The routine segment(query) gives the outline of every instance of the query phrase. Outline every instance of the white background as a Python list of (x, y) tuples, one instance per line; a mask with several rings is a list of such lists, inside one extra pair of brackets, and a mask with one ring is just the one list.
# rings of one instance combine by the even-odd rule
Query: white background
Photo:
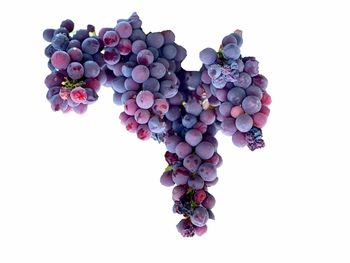
[[(349, 9), (344, 1), (134, 1), (71, 1), (62, 0), (37, 3), (30, 1), (1, 1), (1, 24), (0, 177), (0, 262), (36, 263), (141, 262), (267, 262), (271, 263), (304, 262), (325, 262), (350, 263), (349, 98), (350, 94), (349, 75)], [(145, 32), (172, 29), (176, 34), (176, 41), (187, 49), (189, 55), (183, 65), (188, 69), (199, 69), (198, 53), (207, 46), (218, 48), (222, 37), (238, 28), (243, 30), (244, 38), (242, 54), (256, 56), (260, 62), (260, 71), (269, 78), (269, 91), (273, 99), (269, 121), (263, 130), (267, 148), (254, 152), (233, 147), (229, 137), (219, 136), (219, 153), (224, 157), (224, 165), (218, 170), (220, 181), (211, 190), (218, 202), (214, 210), (216, 221), (210, 221), (208, 233), (200, 238), (184, 239), (177, 232), (175, 226), (181, 216), (172, 213), (171, 189), (159, 185), (159, 177), (165, 167), (163, 156), (165, 147), (153, 141), (142, 142), (123, 128), (118, 119), (120, 109), (112, 103), (112, 90), (105, 88), (101, 90), (98, 103), (90, 107), (85, 115), (53, 113), (45, 97), (46, 89), (43, 80), (49, 71), (46, 67), (47, 60), (43, 53), (46, 44), (42, 39), (42, 29), (58, 27), (62, 19), (72, 18), (80, 28), (91, 22), (97, 27), (114, 26), (117, 18), (126, 18), (135, 10), (142, 18)]]

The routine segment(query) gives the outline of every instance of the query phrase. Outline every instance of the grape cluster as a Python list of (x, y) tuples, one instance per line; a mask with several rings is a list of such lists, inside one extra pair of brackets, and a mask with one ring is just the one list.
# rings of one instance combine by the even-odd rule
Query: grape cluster
[(173, 32), (169, 30), (161, 32), (153, 32), (146, 35), (141, 27), (142, 23), (137, 14), (133, 14), (129, 19), (119, 20), (114, 28), (103, 28), (99, 34), (105, 44), (104, 57), (106, 64), (104, 71), (110, 78), (106, 84), (114, 89), (114, 102), (118, 105), (124, 105), (124, 110), (120, 115), (120, 119), (128, 131), (136, 133), (138, 138), (142, 140), (148, 139), (152, 137), (162, 141), (166, 133), (171, 125), (166, 116), (173, 113), (174, 109), (171, 109), (171, 99), (177, 95), (179, 87), (179, 80), (176, 73), (181, 67), (181, 63), (186, 56), (186, 50), (175, 42), (175, 36)]
[(43, 38), (50, 43), (45, 50), (45, 55), (49, 58), (48, 67), (52, 72), (45, 78), (45, 83), (48, 89), (47, 94), (47, 99), (51, 104), (52, 110), (56, 111), (60, 110), (65, 113), (73, 110), (77, 113), (82, 114), (87, 110), (87, 106), (95, 102), (98, 98), (97, 92), (99, 91), (103, 77), (101, 73), (101, 68), (104, 64), (103, 56), (101, 52), (104, 47), (102, 41), (96, 36), (94, 26), (88, 24), (87, 29), (81, 29), (74, 32), (74, 22), (68, 19), (63, 21), (58, 29), (46, 29), (43, 33)]
[(242, 57), (240, 50), (243, 42), (242, 32), (238, 30), (224, 38), (218, 52), (209, 47), (201, 51), (199, 57), (203, 65), (199, 71), (185, 71), (181, 65), (187, 54), (185, 49), (175, 42), (175, 34), (170, 30), (156, 32), (144, 33), (141, 20), (137, 14), (133, 13), (130, 18), (118, 20), (116, 26), (102, 28), (96, 36), (93, 26), (89, 25), (86, 30), (78, 30), (73, 34), (74, 23), (70, 20), (64, 20), (58, 30), (48, 29), (44, 31), (44, 39), (52, 43), (46, 48), (45, 53), (50, 59), (48, 64), (52, 72), (45, 80), (48, 89), (47, 98), (51, 103), (53, 110), (66, 112), (72, 109), (79, 113), (85, 112), (87, 105), (97, 100), (97, 93), (101, 84), (114, 90), (113, 103), (124, 106), (124, 111), (120, 113), (119, 118), (129, 132), (135, 133), (140, 140), (153, 139), (166, 145), (165, 159), (168, 164), (160, 178), (161, 185), (172, 187), (173, 212), (184, 216), (176, 226), (181, 235), (187, 237), (206, 234), (208, 219), (216, 219), (212, 210), (215, 205), (215, 197), (207, 190), (218, 182), (217, 170), (222, 164), (222, 157), (217, 153), (218, 143), (214, 135), (220, 130), (225, 134), (231, 136), (233, 144), (239, 147), (247, 146), (252, 151), (265, 146), (261, 128), (266, 124), (271, 98), (266, 91), (267, 79), (259, 73), (257, 60), (253, 57)]
[(268, 81), (263, 75), (259, 74), (259, 63), (255, 57), (242, 57), (240, 51), (243, 41), (241, 31), (237, 30), (235, 32), (223, 38), (221, 47), (218, 52), (211, 48), (206, 48), (200, 52), (200, 58), (203, 64), (201, 71), (201, 77), (202, 85), (199, 89), (202, 94), (202, 98), (208, 100), (209, 108), (214, 108), (215, 112), (216, 120), (224, 134), (231, 136), (233, 144), (239, 147), (247, 146), (252, 150), (263, 147), (264, 143), (262, 136), (261, 129), (266, 124), (270, 111), (268, 107), (271, 102), (271, 97), (266, 91)]

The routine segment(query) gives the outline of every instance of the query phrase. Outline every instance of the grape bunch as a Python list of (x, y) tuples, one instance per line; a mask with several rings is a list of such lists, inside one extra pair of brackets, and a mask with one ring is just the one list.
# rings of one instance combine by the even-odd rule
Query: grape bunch
[(61, 111), (66, 113), (72, 110), (79, 114), (83, 113), (87, 110), (87, 106), (95, 102), (98, 98), (97, 92), (99, 91), (103, 77), (101, 73), (101, 68), (105, 63), (101, 52), (104, 47), (102, 41), (96, 36), (94, 26), (88, 24), (87, 29), (81, 29), (74, 32), (74, 22), (68, 19), (63, 21), (58, 29), (46, 29), (43, 33), (43, 38), (50, 43), (45, 50), (45, 55), (49, 58), (48, 67), (52, 72), (45, 78), (45, 83), (48, 89), (47, 94), (47, 98), (50, 103), (53, 111)]
[(59, 30), (45, 29), (43, 36), (50, 44), (45, 50), (45, 54), (50, 58), (48, 65), (52, 72), (44, 81), (49, 89), (47, 95), (53, 110), (67, 112), (72, 109), (78, 113), (84, 113), (88, 105), (99, 99), (97, 93), (101, 84), (114, 90), (113, 100), (116, 105), (122, 105), (124, 109), (118, 117), (129, 132), (135, 133), (140, 140), (152, 139), (165, 144), (166, 150), (165, 156), (166, 167), (160, 178), (160, 184), (172, 188), (173, 212), (184, 216), (177, 225), (178, 232), (185, 237), (200, 236), (207, 232), (207, 223), (209, 219), (216, 219), (212, 210), (215, 205), (215, 197), (209, 193), (209, 188), (218, 182), (217, 170), (222, 164), (222, 158), (217, 151), (218, 145), (215, 135), (220, 130), (226, 135), (231, 136), (233, 144), (239, 147), (247, 146), (252, 151), (265, 146), (261, 130), (266, 123), (270, 112), (271, 97), (266, 91), (268, 80), (259, 73), (259, 62), (253, 57), (242, 57), (240, 50), (243, 42), (241, 31), (237, 30), (223, 39), (218, 51), (208, 47), (201, 51), (199, 57), (203, 64), (199, 71), (186, 71), (181, 64), (187, 54), (185, 48), (175, 42), (175, 34), (170, 30), (146, 33), (142, 30), (142, 22), (137, 14), (133, 13), (128, 19), (119, 19), (114, 27), (103, 27), (96, 36), (94, 27), (90, 25), (86, 28), (72, 33), (75, 25), (69, 19), (62, 22)]

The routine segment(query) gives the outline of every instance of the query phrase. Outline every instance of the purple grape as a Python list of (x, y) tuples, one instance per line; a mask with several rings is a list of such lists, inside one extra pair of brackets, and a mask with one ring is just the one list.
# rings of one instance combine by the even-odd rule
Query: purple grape
[(115, 78), (111, 83), (112, 85), (112, 89), (115, 91), (119, 93), (124, 93), (126, 91), (124, 83), (125, 83), (125, 78), (123, 77), (119, 77)]
[(162, 116), (163, 116), (167, 113), (169, 109), (169, 105), (166, 99), (156, 99), (152, 107), (152, 111), (156, 114)]
[(252, 79), (249, 74), (245, 73), (247, 72), (243, 72), (239, 74), (239, 76), (234, 84), (237, 87), (247, 88), (251, 85), (252, 81)]
[(142, 88), (145, 90), (147, 90), (153, 93), (158, 92), (160, 89), (160, 84), (158, 80), (154, 78), (150, 78), (148, 79), (144, 82), (142, 84)]
[(137, 109), (134, 115), (135, 120), (140, 124), (145, 124), (149, 121), (150, 117), (151, 116), (149, 111), (144, 109)]
[(215, 151), (215, 147), (209, 142), (205, 141), (203, 141), (196, 146), (195, 151), (198, 156), (203, 159), (206, 160), (212, 157)]
[(148, 126), (151, 132), (156, 133), (161, 133), (165, 131), (166, 129), (166, 123), (162, 121), (159, 117), (160, 116), (156, 116), (158, 115), (151, 117), (148, 123)]
[(180, 142), (175, 148), (175, 152), (180, 159), (183, 159), (192, 152), (192, 148), (188, 143), (184, 142)]
[(202, 178), (205, 181), (213, 181), (217, 176), (216, 169), (214, 165), (210, 163), (202, 163), (198, 169), (198, 173)]
[(246, 90), (246, 94), (249, 95), (256, 96), (261, 100), (263, 96), (263, 94), (262, 90), (258, 87), (254, 85), (249, 86)]
[(106, 48), (107, 47), (116, 47), (118, 44), (120, 40), (120, 38), (117, 32), (115, 31), (107, 31), (103, 36), (103, 42)]
[(179, 167), (175, 169), (172, 174), (172, 178), (175, 184), (179, 185), (183, 185), (188, 183), (187, 182), (189, 178), (190, 174), (188, 170), (186, 168), (182, 167)]
[(194, 154), (189, 154), (191, 155), (188, 155), (184, 158), (183, 163), (184, 167), (188, 169), (189, 171), (193, 173), (197, 172), (198, 168), (199, 167), (201, 163), (201, 159), (198, 155)]
[(175, 96), (178, 92), (178, 90), (177, 86), (173, 85), (172, 81), (170, 80), (162, 80), (160, 84), (160, 91), (164, 96), (166, 98), (171, 98)]
[(207, 49), (202, 50), (199, 55), (200, 59), (204, 64), (209, 65), (213, 64), (216, 61), (217, 57), (217, 53), (214, 49), (210, 48), (205, 48)]
[(82, 53), (81, 49), (80, 49), (76, 47), (71, 47), (73, 48), (70, 48), (67, 52), (69, 55), (72, 61), (78, 62), (82, 61), (83, 57), (83, 53)]
[(164, 65), (162, 63), (156, 62), (154, 63), (152, 63), (149, 67), (150, 71), (150, 75), (155, 78), (157, 79), (161, 79), (166, 73), (166, 69)]
[(191, 129), (186, 132), (185, 139), (188, 144), (192, 146), (197, 146), (202, 140), (202, 134), (199, 130), (195, 129)]
[(163, 46), (164, 42), (164, 37), (161, 33), (157, 32), (155, 33), (150, 33), (147, 35), (147, 39), (146, 41), (149, 47), (150, 46), (155, 48), (159, 48)]
[[(130, 40), (128, 39), (124, 39), (124, 38), (120, 40), (117, 46), (117, 48), (121, 55), (125, 56), (131, 53), (132, 49), (132, 44)], [(130, 61), (132, 61), (132, 57), (130, 57)]]
[(246, 61), (244, 67), (244, 71), (250, 75), (252, 77), (253, 77), (259, 74), (259, 62), (254, 59), (250, 59)]
[(120, 59), (120, 54), (116, 48), (106, 48), (103, 56), (106, 63), (110, 65), (114, 65), (118, 63)]
[(246, 93), (244, 89), (240, 88), (236, 87), (238, 88), (233, 88), (228, 91), (227, 96), (228, 101), (229, 101), (235, 106), (240, 105), (243, 100), (246, 96)]
[(234, 145), (241, 148), (246, 146), (247, 144), (247, 142), (245, 138), (245, 135), (239, 131), (235, 132), (232, 136), (232, 141)]
[(239, 49), (238, 45), (231, 43), (232, 44), (227, 44), (222, 50), (223, 56), (227, 59), (231, 59), (235, 60), (239, 58), (240, 56), (240, 47)]
[(160, 183), (163, 185), (167, 187), (173, 186), (175, 184), (172, 178), (172, 171), (165, 171), (160, 178)]
[(167, 59), (170, 60), (175, 58), (177, 53), (177, 47), (176, 49), (175, 45), (171, 44), (169, 44), (165, 45), (162, 49), (163, 56)]
[(267, 81), (266, 77), (260, 74), (254, 77), (253, 78), (253, 83), (264, 91), (266, 90), (268, 83), (268, 79)]
[(232, 136), (237, 130), (236, 126), (235, 125), (235, 119), (228, 117), (230, 118), (226, 118), (222, 121), (221, 126), (223, 133), (226, 135)]
[(81, 47), (82, 45), (82, 50), (86, 53), (92, 55), (96, 54), (99, 50), (100, 46), (100, 43), (96, 38), (90, 37), (88, 38), (87, 38), (83, 41)]
[(253, 124), (253, 120), (251, 116), (247, 114), (242, 114), (236, 118), (236, 122), (235, 122), (237, 129), (241, 132), (247, 132), (252, 128)]
[(192, 215), (190, 217), (191, 221), (194, 225), (198, 227), (202, 227), (205, 226), (208, 220), (209, 216), (207, 210), (203, 207), (199, 206), (201, 207), (198, 207), (194, 210)]
[(175, 34), (170, 30), (164, 30), (166, 31), (162, 31), (161, 34), (163, 35), (164, 39), (164, 44), (170, 44), (174, 42), (175, 42)]
[(74, 28), (74, 22), (72, 20), (68, 19), (67, 19), (63, 21), (62, 20), (60, 27), (63, 27), (67, 29), (69, 31), (67, 32), (72, 32)]
[(154, 97), (153, 93), (147, 90), (143, 90), (138, 93), (136, 98), (136, 102), (139, 107), (143, 109), (147, 109), (151, 108), (154, 103)]
[(131, 78), (127, 78), (124, 83), (125, 89), (128, 90), (132, 90), (136, 91), (139, 90), (140, 86), (140, 84), (136, 82)]
[(204, 186), (204, 181), (201, 177), (196, 175), (197, 176), (190, 177), (187, 183), (189, 187), (190, 187), (195, 190), (198, 190), (203, 188)]
[(219, 107), (219, 111), (221, 115), (225, 117), (229, 117), (231, 113), (231, 110), (233, 106), (230, 102), (226, 102), (222, 103)]
[(216, 201), (214, 197), (214, 196), (207, 192), (206, 193), (207, 197), (206, 198), (203, 202), (202, 204), (205, 208), (210, 209), (212, 209), (215, 205)]
[(252, 114), (251, 115), (260, 111), (262, 105), (260, 99), (256, 96), (248, 96), (243, 100), (242, 105), (242, 107), (244, 111), (248, 114)]
[(52, 29), (45, 29), (43, 32), (43, 37), (45, 41), (50, 42), (51, 42), (54, 35), (54, 31), (56, 30)]
[(174, 187), (172, 193), (172, 197), (174, 201), (180, 201), (181, 197), (185, 195), (187, 190), (187, 187), (184, 185), (179, 185)]
[(190, 114), (186, 114), (182, 119), (182, 125), (187, 128), (189, 129), (193, 127), (196, 123), (197, 122), (197, 118), (194, 115)]
[(83, 65), (78, 62), (73, 62), (68, 65), (67, 70), (68, 75), (71, 79), (76, 80), (81, 79), (84, 75), (84, 69)]
[(132, 71), (132, 75), (133, 80), (139, 83), (145, 82), (149, 77), (150, 71), (149, 73), (149, 69), (146, 66), (142, 65), (137, 65)]
[(145, 49), (138, 52), (137, 57), (137, 62), (140, 64), (147, 66), (151, 64), (154, 60), (154, 56), (152, 52), (150, 51), (151, 50)]
[(63, 51), (57, 51), (52, 55), (51, 60), (51, 62), (54, 67), (59, 70), (63, 70), (67, 68), (71, 60), (69, 54)]
[(57, 34), (53, 36), (51, 43), (54, 49), (55, 48), (57, 50), (66, 50), (67, 47), (69, 43), (69, 38), (64, 34)]
[(203, 110), (202, 106), (201, 105), (198, 101), (194, 100), (191, 100), (186, 103), (185, 108), (186, 112), (196, 116), (199, 116), (200, 114)]
[(131, 36), (133, 29), (132, 31), (132, 26), (127, 22), (121, 22), (117, 24), (115, 29), (118, 34), (121, 38), (129, 38)]
[(100, 71), (100, 68), (98, 64), (94, 61), (88, 61), (84, 63), (84, 74), (86, 78), (95, 78), (99, 75)]
[(216, 118), (215, 113), (212, 109), (208, 109), (206, 110), (201, 112), (200, 117), (200, 121), (201, 121), (207, 125), (210, 125), (214, 123)]

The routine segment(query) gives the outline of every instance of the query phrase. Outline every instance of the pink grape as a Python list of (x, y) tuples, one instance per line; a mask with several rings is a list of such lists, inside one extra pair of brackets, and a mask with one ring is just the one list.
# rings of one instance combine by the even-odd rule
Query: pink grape
[(139, 107), (143, 109), (147, 109), (151, 108), (154, 103), (154, 97), (153, 93), (147, 90), (143, 90), (138, 93), (136, 97), (136, 102), (138, 106)]

